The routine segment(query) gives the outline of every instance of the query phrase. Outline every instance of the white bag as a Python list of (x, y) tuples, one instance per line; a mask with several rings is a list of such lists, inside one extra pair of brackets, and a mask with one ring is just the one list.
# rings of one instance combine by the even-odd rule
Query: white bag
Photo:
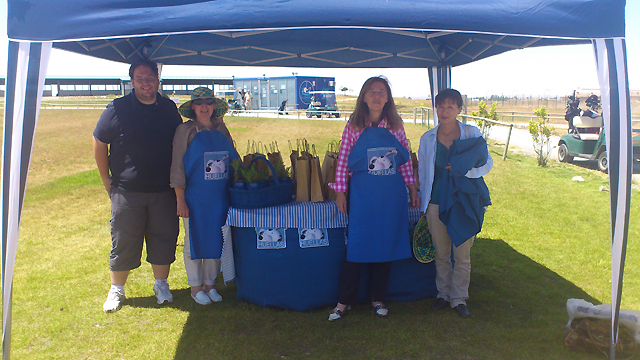
[[(611, 318), (611, 304), (603, 304), (595, 306), (591, 303), (581, 299), (568, 299), (566, 305), (569, 317), (569, 321), (566, 327), (569, 327), (574, 318), (583, 318), (587, 317), (592, 318), (610, 320)], [(619, 318), (619, 323), (631, 332), (636, 342), (640, 344), (640, 311), (634, 310), (626, 310), (620, 309)]]

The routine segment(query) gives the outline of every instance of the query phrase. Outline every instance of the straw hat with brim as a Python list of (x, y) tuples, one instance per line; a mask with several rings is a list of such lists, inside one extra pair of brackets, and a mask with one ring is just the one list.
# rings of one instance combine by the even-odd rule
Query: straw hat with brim
[[(186, 118), (190, 118), (191, 110), (192, 112), (191, 103), (192, 101), (199, 98), (215, 98), (212, 90), (206, 87), (199, 87), (194, 89), (191, 95), (191, 100), (184, 103), (179, 107), (179, 113)], [(217, 110), (218, 105), (216, 101), (215, 106)]]
[(217, 98), (215, 98), (215, 108), (213, 113), (213, 117), (216, 118), (223, 116), (224, 116), (229, 109), (229, 105), (228, 104), (225, 100)]

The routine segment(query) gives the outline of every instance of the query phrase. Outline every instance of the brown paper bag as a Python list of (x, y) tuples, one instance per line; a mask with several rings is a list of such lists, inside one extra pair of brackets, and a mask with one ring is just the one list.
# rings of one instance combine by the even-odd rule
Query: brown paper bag
[(269, 148), (267, 154), (267, 158), (272, 164), (273, 165), (282, 163), (284, 165), (283, 160), (279, 148), (278, 150), (277, 142), (273, 141), (270, 145), (269, 143)]
[[(265, 149), (264, 148), (263, 144), (259, 141), (255, 146), (255, 148), (254, 157), (259, 155), (260, 156), (264, 156), (262, 157), (267, 158)], [(258, 161), (256, 162), (255, 162), (257, 170), (260, 172), (265, 172), (270, 174), (271, 173), (269, 168), (265, 161)]]
[[(323, 176), (318, 156), (312, 156), (310, 159), (311, 172), (310, 191), (310, 202), (324, 202), (324, 188)], [(315, 155), (315, 146), (313, 146), (313, 152)]]
[(292, 148), (291, 142), (290, 139), (288, 143), (289, 145), (290, 156), (291, 168), (291, 178), (296, 181), (296, 162), (299, 155), (299, 152), (297, 148), (296, 149)]
[(310, 196), (311, 174), (310, 161), (308, 156), (303, 153), (302, 155), (296, 158), (296, 202), (306, 202), (310, 201)]
[(328, 145), (328, 149), (323, 160), (322, 167), (323, 180), (324, 186), (323, 184), (324, 195), (326, 200), (336, 200), (336, 194), (334, 190), (329, 187), (329, 183), (335, 182), (335, 172), (337, 163), (339, 147), (339, 142), (334, 141)]
[(253, 155), (255, 154), (248, 154), (243, 157), (243, 163), (245, 168), (248, 168), (249, 165), (255, 156)]
[(326, 200), (335, 201), (336, 199), (336, 192), (329, 185), (329, 183), (334, 183), (335, 181), (335, 174), (337, 162), (337, 159), (331, 159), (331, 167), (327, 170), (329, 171), (328, 176), (324, 176), (326, 180), (324, 190), (325, 188), (325, 196)]
[(248, 169), (249, 165), (253, 159), (254, 157), (254, 151), (252, 147), (252, 143), (251, 140), (248, 140), (248, 142), (246, 154), (243, 158), (244, 167)]

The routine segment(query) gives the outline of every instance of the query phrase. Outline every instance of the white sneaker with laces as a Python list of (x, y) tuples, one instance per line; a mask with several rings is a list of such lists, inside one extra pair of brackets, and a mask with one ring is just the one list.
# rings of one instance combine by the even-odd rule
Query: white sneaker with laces
[(168, 283), (159, 284), (155, 283), (153, 288), (157, 301), (158, 304), (162, 304), (166, 302), (170, 303), (173, 302), (173, 296), (170, 291)]
[(218, 293), (216, 289), (211, 289), (207, 294), (211, 301), (216, 302), (220, 302), (223, 300), (222, 296)]
[(201, 290), (194, 296), (195, 295), (191, 295), (191, 296), (195, 302), (201, 305), (207, 305), (211, 304), (211, 300), (210, 299), (205, 292)]
[(111, 288), (108, 294), (107, 299), (103, 305), (103, 311), (106, 313), (110, 313), (115, 312), (121, 309), (122, 304), (126, 299), (124, 292), (117, 289)]

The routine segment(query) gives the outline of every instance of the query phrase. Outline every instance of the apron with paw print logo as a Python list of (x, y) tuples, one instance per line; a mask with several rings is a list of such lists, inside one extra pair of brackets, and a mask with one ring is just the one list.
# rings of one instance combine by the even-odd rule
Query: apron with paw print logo
[(407, 190), (398, 168), (409, 160), (410, 154), (391, 132), (384, 128), (370, 127), (365, 129), (354, 146), (348, 158), (349, 170), (353, 172), (350, 185), (349, 204), (349, 218), (347, 248), (347, 261), (361, 263), (394, 261), (411, 257), (409, 236), (408, 203)]
[(220, 259), (223, 241), (221, 228), (225, 224), (230, 203), (228, 189), (231, 180), (230, 163), (239, 156), (232, 144), (220, 131), (199, 131), (189, 145), (183, 158), (186, 177), (185, 198), (189, 211), (189, 230), (192, 260), (199, 259)]

